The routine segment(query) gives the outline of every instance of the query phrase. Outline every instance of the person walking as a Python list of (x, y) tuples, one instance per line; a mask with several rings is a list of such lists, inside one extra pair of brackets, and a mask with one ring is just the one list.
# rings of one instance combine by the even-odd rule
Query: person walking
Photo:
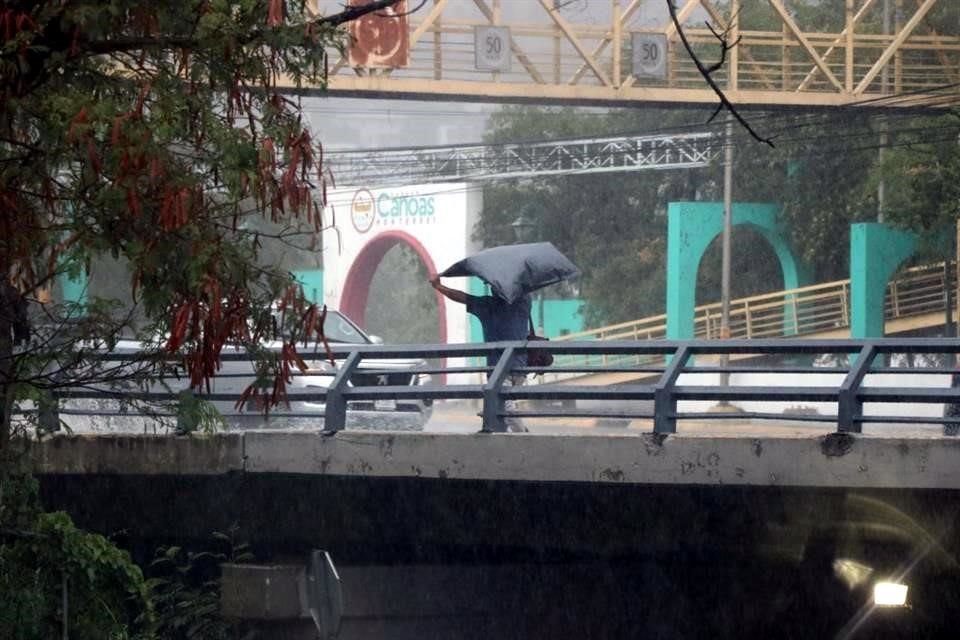
[[(497, 296), (476, 296), (442, 285), (439, 276), (434, 276), (429, 280), (432, 287), (450, 300), (466, 305), (466, 311), (477, 318), (481, 324), (484, 342), (517, 341), (525, 341), (528, 335), (531, 307), (530, 295), (524, 295), (512, 304)], [(509, 365), (511, 370), (505, 382), (505, 386), (522, 386), (526, 379), (526, 374), (515, 370), (527, 366), (527, 357), (525, 352), (515, 352)], [(506, 416), (505, 421), (509, 432), (529, 432), (520, 417)], [(495, 367), (502, 353), (498, 350), (487, 355), (487, 367)], [(504, 407), (507, 413), (518, 410), (518, 400), (506, 400)], [(481, 430), (487, 432), (492, 431), (486, 423)]]

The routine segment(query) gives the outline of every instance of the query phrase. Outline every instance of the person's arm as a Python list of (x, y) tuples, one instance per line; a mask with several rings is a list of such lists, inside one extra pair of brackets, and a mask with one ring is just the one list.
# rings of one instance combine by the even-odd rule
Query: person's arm
[(453, 289), (441, 284), (439, 276), (435, 276), (430, 279), (430, 283), (433, 288), (448, 298), (461, 304), (466, 304), (468, 296), (465, 292), (459, 290)]

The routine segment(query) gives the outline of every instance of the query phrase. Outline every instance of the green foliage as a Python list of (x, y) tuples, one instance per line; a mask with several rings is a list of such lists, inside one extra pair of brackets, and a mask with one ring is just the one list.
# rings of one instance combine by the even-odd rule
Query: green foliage
[(37, 481), (29, 474), (23, 472), (21, 460), (9, 460), (9, 453), (5, 452), (0, 459), (0, 527), (6, 530), (23, 531), (31, 529), (36, 522), (41, 512), (39, 502)]
[[(310, 17), (308, 0), (189, 0), (172, 4), (146, 1), (48, 0), (34, 3), (7, 3), (0, 7), (0, 20), (7, 26), (0, 41), (0, 233), (0, 272), (14, 275), (19, 293), (32, 299), (59, 277), (81, 275), (95, 262), (109, 258), (128, 270), (129, 287), (113, 286), (82, 306), (49, 304), (32, 328), (32, 348), (19, 352), (13, 366), (17, 401), (31, 397), (30, 386), (50, 389), (62, 384), (105, 384), (103, 369), (79, 353), (84, 349), (108, 347), (119, 335), (136, 330), (170, 352), (179, 351), (194, 389), (213, 376), (223, 344), (257, 341), (269, 328), (267, 309), (279, 299), (297, 297), (292, 276), (280, 265), (258, 260), (262, 235), (281, 229), (292, 237), (312, 238), (322, 226), (321, 213), (325, 182), (320, 150), (304, 123), (297, 98), (278, 85), (281, 80), (323, 88), (328, 51), (342, 48), (346, 35), (332, 19)], [(290, 346), (315, 328), (290, 316), (290, 326), (280, 327), (277, 337)], [(162, 363), (136, 371), (122, 368), (122, 378), (155, 374)], [(9, 407), (4, 406), (0, 429), (8, 429)], [(272, 374), (295, 359), (290, 350)]]
[[(576, 287), (586, 302), (586, 324), (590, 327), (664, 312), (665, 301), (666, 245), (666, 204), (670, 201), (721, 199), (722, 167), (715, 166), (701, 169), (577, 175), (502, 183), (485, 189), (483, 214), (474, 236), (488, 246), (516, 242), (511, 224), (521, 212), (536, 219), (538, 239), (552, 241), (580, 267), (583, 274)], [(632, 133), (642, 135), (694, 127), (702, 129), (710, 114), (707, 110), (671, 110), (647, 108), (640, 110), (588, 110), (506, 107), (491, 119), (489, 141), (551, 140)], [(780, 277), (779, 266), (771, 252), (750, 252), (750, 236), (738, 240), (736, 233), (734, 243), (746, 247), (735, 284), (743, 296), (771, 289)], [(705, 258), (698, 298), (702, 303), (719, 300), (719, 269), (709, 266), (720, 260), (718, 245)], [(770, 199), (783, 190), (783, 179), (755, 180), (748, 196), (738, 179), (735, 190), (738, 200)], [(737, 173), (738, 178), (759, 170), (763, 176), (776, 175), (783, 161), (754, 157), (753, 146), (742, 162), (756, 164)], [(550, 295), (570, 295), (571, 288), (546, 292)]]
[[(40, 513), (28, 529), (5, 529), (3, 542), (0, 546), (0, 637), (16, 640), (44, 640), (60, 636), (64, 618), (63, 601), (64, 589), (67, 596), (67, 630), (70, 638), (80, 640), (152, 638), (153, 612), (147, 584), (141, 571), (127, 553), (102, 536), (77, 529), (67, 513)], [(22, 483), (27, 494), (35, 496), (31, 478), (5, 478), (7, 483)], [(35, 511), (35, 506), (26, 511)]]
[(205, 434), (211, 434), (228, 428), (228, 422), (217, 410), (213, 404), (208, 401), (197, 397), (191, 390), (184, 390), (178, 393), (176, 434), (183, 435), (198, 431)]
[(870, 185), (874, 186), (881, 180), (886, 183), (887, 203), (887, 220), (921, 233), (924, 257), (953, 257), (952, 242), (943, 242), (945, 234), (952, 237), (952, 229), (960, 215), (960, 113), (950, 112), (937, 117), (917, 118), (911, 127), (906, 128), (895, 136), (895, 147), (885, 155), (884, 162), (872, 171)]
[[(957, 219), (960, 199), (960, 119), (956, 114), (914, 119), (843, 111), (835, 112), (745, 115), (760, 127), (780, 134), (773, 149), (753, 140), (739, 128), (735, 131), (734, 201), (773, 202), (781, 205), (781, 218), (797, 255), (810, 269), (815, 282), (848, 277), (849, 225), (878, 219), (877, 185), (881, 177), (886, 183), (886, 220), (932, 234)], [(720, 201), (723, 168), (720, 162), (705, 169), (678, 171), (646, 171), (520, 180), (485, 188), (483, 213), (474, 236), (487, 245), (515, 242), (511, 224), (521, 212), (536, 219), (539, 238), (552, 241), (572, 258), (583, 271), (579, 289), (587, 304), (587, 326), (622, 321), (663, 312), (665, 297), (666, 239), (665, 203), (694, 199)], [(703, 130), (709, 113), (672, 110), (588, 110), (506, 107), (492, 118), (488, 139), (498, 142), (665, 132), (680, 125)], [(775, 290), (783, 285), (779, 262), (759, 236), (735, 227), (732, 242), (732, 295), (738, 297)], [(720, 243), (717, 239), (706, 253), (699, 269), (697, 303), (718, 301), (720, 285)], [(878, 164), (880, 137), (884, 122), (890, 128), (893, 147), (882, 166)], [(942, 246), (929, 252), (940, 256), (949, 251)]]
[(869, 120), (852, 113), (826, 114), (800, 113), (785, 117), (778, 128), (789, 135), (773, 149), (754, 143), (741, 132), (737, 132), (734, 192), (734, 200), (775, 202), (781, 206), (781, 219), (798, 256), (810, 267), (815, 281), (826, 281), (849, 277), (849, 227), (851, 223), (875, 220), (877, 215), (875, 191), (869, 188), (868, 177), (876, 161), (879, 134)]
[(253, 558), (246, 544), (237, 544), (234, 531), (214, 534), (208, 550), (194, 551), (175, 546), (159, 548), (145, 578), (143, 571), (131, 560), (130, 555), (103, 536), (79, 530), (65, 512), (43, 513), (40, 508), (36, 480), (29, 474), (14, 471), (14, 465), (7, 465), (0, 475), (0, 638), (7, 640), (44, 640), (61, 637), (63, 620), (63, 592), (66, 585), (68, 633), (70, 640), (243, 640), (238, 627), (220, 616), (220, 565), (225, 562), (249, 562)]
[(398, 244), (386, 253), (371, 283), (365, 318), (367, 332), (382, 337), (386, 343), (439, 343), (438, 328), (438, 305), (433, 291), (427, 284), (428, 274), (425, 266), (412, 249), (404, 244)]
[(150, 568), (151, 577), (147, 583), (155, 605), (158, 624), (157, 635), (165, 640), (223, 640), (240, 638), (237, 625), (224, 619), (220, 614), (220, 580), (219, 565), (225, 562), (241, 563), (252, 560), (252, 555), (245, 544), (237, 544), (232, 534), (217, 533), (213, 536), (219, 550), (195, 552), (174, 546), (158, 549)]

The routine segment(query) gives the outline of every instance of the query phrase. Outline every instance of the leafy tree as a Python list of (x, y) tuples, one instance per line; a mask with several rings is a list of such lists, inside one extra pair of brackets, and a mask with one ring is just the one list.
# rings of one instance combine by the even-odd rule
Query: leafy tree
[[(535, 222), (534, 239), (551, 241), (583, 270), (575, 289), (588, 302), (585, 312), (588, 324), (610, 322), (663, 312), (666, 226), (664, 203), (671, 199), (694, 199), (698, 190), (707, 187), (707, 171), (698, 170), (677, 172), (643, 171), (638, 172), (574, 175), (505, 181), (485, 188), (483, 212), (474, 236), (488, 246), (516, 242), (512, 223), (522, 214)], [(486, 141), (493, 143), (573, 139), (663, 130), (665, 124), (707, 120), (707, 111), (669, 112), (660, 109), (612, 110), (543, 109), (507, 106), (491, 117)], [(571, 289), (560, 288), (547, 294), (570, 295)]]
[[(151, 595), (143, 573), (127, 553), (102, 536), (79, 530), (65, 512), (46, 513), (40, 512), (36, 481), (27, 474), (4, 474), (0, 478), (0, 594), (0, 636), (14, 640), (41, 640), (61, 636), (65, 617), (70, 638), (84, 639), (152, 637), (155, 621)], [(67, 611), (63, 610), (64, 593), (67, 601)]]
[(960, 215), (960, 112), (952, 111), (936, 117), (917, 118), (910, 127), (897, 132), (894, 139), (895, 146), (885, 157), (884, 162), (871, 173), (871, 185), (884, 179), (888, 198), (887, 215), (890, 221), (929, 235), (939, 235), (947, 227), (952, 227)]
[[(782, 221), (800, 258), (810, 267), (815, 282), (847, 278), (850, 224), (878, 219), (877, 182), (882, 176), (887, 185), (886, 220), (919, 229), (941, 228), (956, 218), (959, 125), (956, 114), (922, 117), (876, 111), (745, 113), (769, 135), (776, 137), (774, 149), (758, 143), (745, 132), (735, 131), (734, 201), (778, 203)], [(587, 303), (587, 325), (614, 322), (663, 312), (666, 253), (665, 202), (687, 200), (722, 200), (722, 162), (705, 169), (663, 172), (657, 171), (538, 178), (502, 182), (486, 188), (484, 212), (474, 234), (487, 245), (515, 242), (511, 223), (522, 213), (537, 220), (537, 234), (564, 250), (584, 271), (578, 290)], [(487, 139), (492, 142), (516, 142), (664, 132), (681, 127), (710, 130), (707, 111), (538, 109), (530, 107), (506, 107), (493, 116)], [(732, 296), (740, 297), (777, 289), (783, 284), (777, 257), (750, 231), (735, 227), (732, 244)], [(700, 266), (697, 302), (717, 301), (720, 289), (720, 241), (710, 246)], [(889, 127), (893, 148), (882, 167), (877, 164), (882, 125)]]
[(776, 130), (782, 133), (773, 149), (750, 143), (742, 133), (737, 136), (734, 193), (735, 200), (776, 202), (781, 206), (781, 219), (800, 258), (810, 266), (815, 281), (827, 281), (849, 277), (849, 227), (851, 223), (877, 219), (876, 191), (869, 188), (868, 179), (876, 160), (879, 131), (871, 121), (860, 114), (842, 113), (802, 113), (786, 116), (776, 124)]
[[(704, 169), (563, 176), (503, 182), (485, 189), (483, 214), (475, 232), (478, 239), (488, 245), (515, 242), (511, 224), (521, 213), (536, 219), (539, 238), (554, 242), (584, 270), (578, 289), (587, 302), (587, 325), (615, 322), (663, 312), (665, 301), (666, 238), (665, 206), (669, 201), (722, 199), (723, 166), (718, 162)], [(847, 277), (847, 231), (851, 222), (876, 218), (876, 206), (868, 179), (876, 157), (877, 132), (870, 123), (852, 116), (799, 113), (774, 117), (758, 112), (746, 114), (778, 137), (775, 149), (759, 144), (742, 131), (735, 134), (734, 201), (778, 202), (786, 226), (799, 253), (811, 266), (818, 281)], [(587, 110), (505, 107), (491, 118), (488, 141), (557, 140), (628, 133), (640, 135), (687, 128), (718, 130), (716, 125), (707, 125), (709, 110)], [(783, 284), (776, 255), (748, 230), (735, 227), (732, 244), (732, 296), (740, 297), (777, 289)], [(720, 242), (712, 243), (700, 266), (697, 301), (717, 302), (720, 294)], [(851, 139), (867, 148), (861, 151), (846, 147)]]
[(430, 278), (426, 267), (413, 250), (406, 244), (398, 243), (386, 253), (371, 282), (366, 311), (366, 330), (390, 343), (439, 343), (438, 326), (439, 311), (434, 292), (422, 286)]
[[(260, 355), (258, 381), (271, 381), (268, 404), (282, 400), (286, 381), (297, 362), (296, 341), (322, 335), (321, 312), (306, 303), (290, 275), (272, 261), (258, 260), (265, 237), (307, 246), (320, 228), (325, 183), (320, 146), (302, 122), (299, 101), (280, 84), (324, 86), (327, 47), (342, 47), (346, 38), (339, 25), (394, 4), (398, 0), (373, 0), (328, 16), (310, 16), (308, 0), (189, 0), (173, 4), (140, 0), (50, 0), (0, 3), (0, 389), (0, 636), (7, 638), (57, 638), (64, 616), (59, 604), (64, 582), (70, 595), (69, 634), (71, 638), (155, 637), (150, 587), (126, 554), (101, 536), (78, 530), (64, 513), (42, 513), (31, 478), (19, 465), (25, 458), (10, 438), (14, 411), (29, 399), (42, 407), (57, 387), (106, 383), (134, 385), (170, 367), (184, 368), (194, 389), (201, 387), (217, 370), (221, 348), (230, 341)], [(54, 281), (87, 271), (90, 263), (107, 257), (132, 276), (127, 301), (122, 288), (79, 304), (43, 302)], [(92, 357), (132, 329), (143, 337), (155, 355), (119, 365)], [(282, 354), (266, 354), (256, 348), (266, 335), (284, 340)]]
[[(3, 274), (0, 320), (0, 449), (8, 436), (14, 404), (26, 399), (38, 401), (59, 385), (130, 379), (132, 368), (106, 368), (89, 356), (90, 348), (109, 347), (121, 332), (130, 329), (131, 311), (116, 298), (91, 298), (82, 310), (70, 304), (46, 304), (30, 318), (30, 308), (56, 278), (82, 273), (93, 259), (109, 255), (129, 266), (142, 335), (152, 337), (157, 355), (178, 354), (193, 387), (201, 387), (217, 369), (220, 351), (227, 341), (251, 347), (274, 330), (286, 345), (279, 357), (262, 357), (259, 376), (273, 382), (270, 401), (282, 400), (285, 381), (297, 360), (295, 343), (318, 332), (318, 310), (304, 303), (288, 272), (256, 263), (267, 224), (280, 226), (276, 238), (312, 237), (324, 224), (321, 214), (325, 184), (320, 147), (302, 121), (298, 100), (280, 84), (323, 86), (327, 47), (345, 43), (340, 24), (397, 2), (377, 0), (328, 16), (310, 17), (308, 0), (190, 0), (174, 4), (143, 1), (52, 0), (37, 2), (7, 2), (0, 5), (0, 270)], [(270, 306), (281, 299), (284, 323), (276, 330)], [(139, 367), (138, 373), (156, 372), (160, 358)]]

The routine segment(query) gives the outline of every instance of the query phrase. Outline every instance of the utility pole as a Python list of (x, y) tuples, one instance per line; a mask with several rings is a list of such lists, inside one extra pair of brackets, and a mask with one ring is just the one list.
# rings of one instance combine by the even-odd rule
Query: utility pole
[[(733, 119), (729, 118), (726, 122), (724, 159), (723, 196), (723, 221), (721, 245), (721, 307), (720, 338), (725, 340), (730, 338), (730, 287), (732, 216), (732, 185), (733, 163)], [(720, 386), (729, 386), (729, 372), (724, 370), (720, 375)], [(720, 360), (720, 366), (726, 368), (729, 363), (729, 356), (721, 353)], [(725, 400), (720, 400), (718, 407), (728, 407), (729, 403)]]
[[(889, 142), (886, 116), (882, 114), (880, 122), (880, 136), (878, 154), (878, 162), (882, 168), (885, 157), (885, 151)], [(877, 222), (884, 223), (885, 206), (885, 182), (881, 173), (881, 178), (877, 186)], [(885, 36), (890, 36), (892, 19), (891, 6), (891, 0), (884, 0), (883, 11), (883, 31)], [(883, 66), (881, 74), (881, 93), (885, 96), (889, 94), (889, 64)]]
[[(732, 218), (733, 146), (733, 118), (728, 115), (725, 130), (723, 193), (723, 214), (721, 270), (721, 311), (720, 338), (725, 340), (730, 338), (730, 289)], [(739, 49), (735, 47), (730, 51), (728, 83), (728, 88), (734, 92), (738, 87), (738, 73)], [(732, 42), (736, 42), (739, 37), (739, 0), (730, 0), (729, 36)], [(720, 377), (720, 386), (727, 386), (729, 382), (729, 372), (723, 371)], [(729, 363), (729, 355), (722, 354), (720, 360), (721, 367), (726, 368)], [(726, 407), (729, 403), (722, 400), (717, 406)]]
[(958, 336), (957, 325), (954, 321), (954, 307), (957, 301), (955, 295), (957, 282), (954, 278), (955, 270), (960, 267), (960, 263), (950, 264), (951, 257), (956, 260), (960, 251), (960, 220), (957, 220), (955, 232), (951, 238), (952, 250), (948, 250), (947, 255), (944, 260), (943, 275), (945, 315), (944, 337), (954, 337)]

